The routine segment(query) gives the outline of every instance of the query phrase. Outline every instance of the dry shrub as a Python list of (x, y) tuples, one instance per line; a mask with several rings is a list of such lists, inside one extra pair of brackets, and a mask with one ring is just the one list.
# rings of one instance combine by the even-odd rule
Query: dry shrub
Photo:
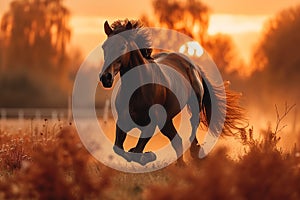
[(276, 199), (300, 199), (300, 163), (297, 157), (297, 152), (295, 149), (292, 153), (283, 152), (277, 145), (280, 139), (277, 135), (278, 131), (272, 131), (270, 127), (267, 130), (262, 132), (263, 138), (261, 141), (251, 139), (247, 143), (249, 149), (236, 165), (236, 169), (237, 183), (241, 196), (251, 199), (263, 198)]
[[(11, 177), (8, 177), (0, 182), (0, 198), (12, 199), (97, 199), (103, 197), (105, 189), (109, 186), (109, 176), (111, 173), (104, 167), (97, 171), (92, 168), (95, 165), (99, 166), (99, 163), (96, 164), (89, 154), (82, 145), (76, 132), (71, 128), (63, 128), (57, 135), (55, 139), (51, 140), (45, 140), (39, 144), (36, 144), (31, 156), (32, 161), (22, 160), (21, 163), (20, 170), (16, 171)], [(9, 185), (4, 183), (9, 181)], [(30, 148), (30, 146), (25, 146), (26, 148)]]
[(30, 150), (23, 147), (29, 145), (30, 147), (30, 140), (26, 137), (17, 137), (13, 138), (6, 135), (1, 136), (1, 147), (0, 151), (1, 171), (4, 172), (8, 173), (12, 173), (16, 170), (19, 170), (21, 167), (21, 162), (26, 161), (30, 160)]
[(162, 187), (159, 185), (154, 185), (150, 187), (144, 194), (145, 199), (155, 199), (159, 200), (170, 199), (229, 199), (236, 197), (236, 192), (234, 182), (231, 181), (231, 173), (235, 163), (226, 157), (226, 149), (221, 149), (216, 152), (214, 156), (210, 157), (204, 159), (182, 168), (176, 168), (171, 169), (170, 182), (168, 186)]
[[(227, 156), (226, 150), (222, 149), (217, 151), (212, 155), (189, 166), (181, 169), (175, 169), (170, 174), (171, 180), (168, 186), (155, 185), (151, 186), (144, 194), (145, 199), (237, 199), (300, 199), (300, 151), (297, 149), (290, 153), (283, 153), (277, 146), (279, 139), (274, 132), (267, 130), (263, 140), (254, 140), (250, 138), (245, 145), (247, 145), (245, 154), (237, 161), (233, 161)], [(248, 134), (253, 134), (251, 130)]]

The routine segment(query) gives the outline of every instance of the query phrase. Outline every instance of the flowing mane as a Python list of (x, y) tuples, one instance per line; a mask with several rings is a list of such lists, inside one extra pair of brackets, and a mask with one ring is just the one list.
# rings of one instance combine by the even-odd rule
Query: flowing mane
[(148, 30), (144, 28), (144, 26), (142, 22), (138, 20), (130, 20), (126, 19), (124, 20), (118, 20), (112, 23), (111, 27), (113, 31), (113, 35), (126, 31), (126, 24), (130, 21), (132, 25), (132, 29), (130, 29), (135, 31), (129, 31), (129, 35), (126, 35), (126, 36), (134, 41), (140, 49), (141, 52), (144, 58), (150, 59), (151, 58), (152, 48), (151, 49), (152, 43), (150, 34)]

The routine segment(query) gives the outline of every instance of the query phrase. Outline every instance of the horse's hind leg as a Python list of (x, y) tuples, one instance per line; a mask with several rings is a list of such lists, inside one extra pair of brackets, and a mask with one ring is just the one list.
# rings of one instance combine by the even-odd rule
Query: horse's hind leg
[(201, 147), (200, 146), (198, 143), (198, 141), (196, 137), (197, 129), (199, 125), (199, 121), (199, 117), (197, 117), (198, 119), (195, 119), (197, 118), (192, 116), (190, 120), (192, 128), (192, 133), (190, 137), (191, 146), (190, 149), (190, 153), (191, 157), (195, 159), (198, 158), (199, 158), (199, 152)]
[(199, 108), (195, 108), (196, 105), (190, 104), (189, 105), (191, 112), (191, 116), (190, 120), (192, 129), (192, 132), (190, 138), (191, 145), (190, 149), (190, 153), (191, 157), (195, 159), (199, 157), (198, 155), (199, 155), (200, 148), (201, 148), (196, 137), (197, 130), (200, 123), (199, 112), (200, 106), (199, 104)]
[(174, 149), (176, 153), (178, 159), (177, 160), (178, 164), (184, 164), (183, 157), (183, 149), (182, 140), (180, 136), (179, 136), (173, 123), (172, 120), (168, 120), (170, 121), (167, 121), (161, 130), (162, 134), (164, 134), (171, 142), (172, 146)]

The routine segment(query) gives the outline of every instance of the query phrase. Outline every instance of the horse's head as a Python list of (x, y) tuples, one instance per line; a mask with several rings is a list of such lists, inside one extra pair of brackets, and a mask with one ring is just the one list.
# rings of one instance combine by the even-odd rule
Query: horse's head
[[(121, 69), (128, 66), (129, 59), (130, 57), (129, 48), (129, 44), (125, 37), (124, 37), (119, 34), (114, 33), (114, 32), (110, 26), (107, 21), (106, 21), (104, 25), (104, 29), (107, 36), (108, 36), (107, 40), (103, 43), (102, 47), (104, 52), (104, 65), (100, 74), (100, 80), (102, 83), (104, 87), (108, 88), (112, 87), (113, 82), (114, 78)], [(129, 20), (126, 25), (126, 29), (128, 30), (132, 29), (132, 25)]]

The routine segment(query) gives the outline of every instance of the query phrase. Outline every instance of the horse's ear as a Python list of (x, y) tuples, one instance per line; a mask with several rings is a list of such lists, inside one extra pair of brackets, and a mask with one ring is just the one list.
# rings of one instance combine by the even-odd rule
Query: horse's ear
[(126, 30), (131, 30), (132, 29), (132, 25), (130, 21), (128, 21), (126, 25)]
[(108, 23), (108, 21), (105, 21), (104, 25), (104, 29), (107, 36), (109, 36), (113, 31)]

